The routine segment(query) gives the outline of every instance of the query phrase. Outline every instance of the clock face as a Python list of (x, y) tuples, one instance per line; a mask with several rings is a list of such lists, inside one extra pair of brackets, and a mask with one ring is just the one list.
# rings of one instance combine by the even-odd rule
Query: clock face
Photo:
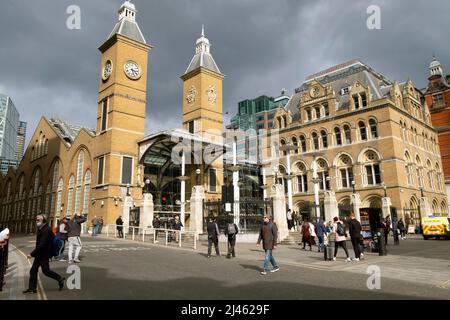
[(311, 89), (310, 93), (311, 97), (315, 97), (314, 98), (319, 96), (320, 92), (320, 91), (319, 87), (315, 87)]
[(113, 65), (112, 67), (112, 63), (109, 59), (105, 64), (104, 69), (103, 67), (102, 78), (105, 81), (109, 78), (112, 73)]
[(129, 61), (125, 63), (124, 68), (125, 74), (131, 79), (135, 80), (139, 79), (141, 75), (141, 71), (139, 66), (136, 62), (132, 61)]

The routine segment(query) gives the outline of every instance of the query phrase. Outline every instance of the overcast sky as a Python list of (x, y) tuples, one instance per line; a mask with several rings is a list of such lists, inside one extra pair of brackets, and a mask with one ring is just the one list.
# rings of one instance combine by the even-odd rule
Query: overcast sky
[[(450, 12), (450, 0), (425, 0), (421, 1), (401, 0), (346, 1), (250, 0), (133, 0), (138, 10), (137, 21), (148, 42), (154, 46), (149, 58), (148, 96), (146, 133), (181, 125), (182, 83), (180, 77), (186, 69), (194, 53), (195, 40), (200, 36), (201, 25), (205, 23), (206, 35), (212, 43), (211, 51), (220, 69), (225, 75), (223, 97), (226, 123), (236, 111), (238, 101), (263, 95), (277, 96), (284, 87), (291, 95), (307, 75), (357, 57), (392, 80), (405, 81), (409, 76), (419, 89), (426, 86), (430, 61), (435, 54), (450, 74), (450, 54), (448, 21)], [(124, 0), (2, 0), (0, 15), (0, 92), (11, 96), (24, 121), (28, 122), (28, 140), (41, 116), (57, 116), (95, 129), (98, 93), (100, 53), (97, 49), (106, 39), (117, 21), (117, 11)], [(377, 4), (381, 10), (381, 30), (369, 30), (366, 26), (367, 6)], [(78, 5), (81, 9), (81, 30), (69, 30), (66, 26), (68, 5)]]

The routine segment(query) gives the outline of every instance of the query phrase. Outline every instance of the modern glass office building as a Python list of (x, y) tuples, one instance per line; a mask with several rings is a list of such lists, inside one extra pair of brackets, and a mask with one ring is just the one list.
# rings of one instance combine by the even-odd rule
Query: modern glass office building
[(10, 97), (0, 94), (0, 158), (7, 159), (16, 159), (16, 143), (19, 121), (19, 114), (17, 110)]

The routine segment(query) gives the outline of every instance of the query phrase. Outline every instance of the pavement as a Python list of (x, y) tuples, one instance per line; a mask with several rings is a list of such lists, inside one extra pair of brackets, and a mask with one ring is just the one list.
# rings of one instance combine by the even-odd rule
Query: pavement
[[(359, 262), (345, 262), (343, 250), (339, 249), (337, 262), (323, 261), (323, 254), (316, 251), (305, 251), (298, 245), (280, 245), (273, 253), (280, 267), (280, 272), (260, 275), (264, 254), (255, 244), (238, 243), (236, 247), (237, 258), (225, 259), (226, 243), (223, 235), (220, 243), (221, 257), (206, 258), (207, 246), (206, 242), (199, 242), (195, 251), (192, 246), (180, 248), (173, 244), (165, 246), (164, 242), (156, 244), (145, 242), (111, 238), (86, 236), (82, 238), (83, 246), (79, 268), (81, 276), (80, 289), (58, 291), (56, 282), (40, 274), (42, 284), (39, 288), (39, 295), (22, 295), (21, 291), (27, 286), (29, 263), (24, 255), (34, 248), (34, 238), (25, 236), (12, 239), (9, 270), (4, 291), (0, 293), (0, 299), (39, 299), (43, 300), (104, 299), (120, 300), (135, 299), (215, 300), (228, 299), (296, 300), (303, 299), (450, 299), (450, 241), (440, 240), (424, 240), (417, 236), (411, 236), (406, 240), (402, 240), (398, 246), (388, 245), (388, 256), (380, 256), (376, 253), (365, 253), (365, 259)], [(72, 274), (68, 263), (56, 261), (50, 265), (53, 270), (69, 278)], [(380, 269), (380, 289), (367, 286), (373, 277), (370, 271)], [(349, 253), (354, 256), (349, 242)]]

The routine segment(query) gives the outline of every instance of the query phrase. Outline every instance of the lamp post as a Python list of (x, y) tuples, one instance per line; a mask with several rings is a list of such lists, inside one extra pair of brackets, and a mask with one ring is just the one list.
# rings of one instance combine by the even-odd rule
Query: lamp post
[(240, 197), (240, 193), (239, 172), (242, 166), (237, 165), (237, 161), (236, 148), (235, 141), (233, 144), (233, 166), (229, 167), (229, 168), (233, 173), (233, 177), (234, 201), (233, 205), (234, 223), (239, 226), (240, 220), (240, 203), (239, 205)]
[(351, 181), (353, 192), (354, 195), (356, 193), (355, 184), (356, 184), (354, 180)]
[(322, 180), (318, 177), (317, 166), (317, 157), (321, 156), (324, 154), (319, 152), (316, 152), (312, 154), (313, 158), (313, 177), (312, 181), (314, 185), (315, 205), (315, 213), (317, 221), (321, 220), (320, 219), (320, 209), (318, 209), (319, 205), (320, 205), (319, 192), (319, 184)]
[(424, 188), (422, 187), (420, 187), (421, 197), (424, 198)]
[(201, 171), (198, 167), (196, 170), (197, 180), (197, 186), (200, 186), (201, 185), (200, 178)]
[(129, 193), (130, 185), (131, 184), (127, 183), (126, 188), (127, 188), (127, 192), (126, 195), (129, 196), (130, 196), (130, 191)]
[(385, 185), (383, 185), (384, 193), (384, 197), (387, 198), (387, 186)]

